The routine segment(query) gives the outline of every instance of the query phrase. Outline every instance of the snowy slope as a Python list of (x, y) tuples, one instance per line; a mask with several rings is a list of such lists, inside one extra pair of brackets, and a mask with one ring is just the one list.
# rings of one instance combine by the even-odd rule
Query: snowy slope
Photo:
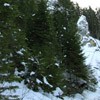
[[(94, 75), (96, 78), (98, 82), (98, 84), (96, 86), (96, 91), (94, 92), (86, 90), (84, 90), (82, 94), (77, 94), (73, 97), (67, 97), (69, 96), (64, 97), (63, 96), (64, 100), (100, 100), (100, 51), (99, 44), (100, 46), (100, 41), (97, 40), (92, 38), (92, 37), (89, 36), (88, 38), (90, 38), (91, 40), (91, 38), (95, 41), (96, 45), (97, 46), (90, 46), (90, 43), (89, 42), (82, 47), (84, 54), (86, 58), (86, 62), (85, 62), (88, 66), (89, 64), (92, 70), (93, 68)], [(2, 96), (3, 95), (9, 96), (9, 100), (63, 100), (54, 96), (55, 95), (56, 95), (60, 93), (62, 93), (62, 92), (58, 87), (57, 91), (54, 92), (54, 95), (52, 94), (43, 93), (42, 91), (38, 92), (35, 92), (29, 89), (25, 86), (23, 82), (19, 83), (15, 82), (11, 83), (4, 82), (3, 84), (0, 84), (0, 87), (18, 86), (18, 88), (14, 90), (4, 90), (6, 91), (2, 92)], [(15, 97), (12, 97), (17, 95), (19, 97), (16, 99), (12, 99)]]
[[(69, 97), (67, 96), (62, 98), (64, 99), (57, 98), (56, 95), (62, 94), (62, 92), (58, 87), (54, 93), (55, 94), (45, 93), (43, 91), (35, 92), (29, 89), (25, 86), (23, 80), (21, 83), (15, 82), (9, 83), (5, 82), (2, 84), (0, 84), (0, 89), (1, 87), (18, 86), (18, 88), (14, 89), (6, 89), (6, 90), (2, 92), (0, 90), (0, 95), (3, 95), (9, 98), (9, 100), (100, 100), (100, 41), (95, 39), (88, 35), (87, 37), (88, 32), (89, 34), (88, 28), (88, 24), (86, 20), (86, 17), (82, 15), (78, 21), (78, 26), (80, 34), (82, 35), (82, 44), (83, 44), (82, 48), (84, 55), (86, 58), (85, 63), (90, 66), (90, 67), (93, 71), (94, 76), (96, 77), (97, 81), (98, 82), (96, 86), (95, 85), (96, 91), (94, 92), (86, 90), (84, 90), (82, 94), (77, 94), (73, 97)], [(81, 33), (84, 32), (84, 35), (82, 34)], [(4, 98), (3, 100), (5, 100)]]

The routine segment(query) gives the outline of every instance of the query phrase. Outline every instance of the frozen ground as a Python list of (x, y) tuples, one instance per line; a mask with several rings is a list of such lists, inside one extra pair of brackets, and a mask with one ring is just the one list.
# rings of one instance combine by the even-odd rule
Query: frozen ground
[[(90, 66), (93, 71), (93, 73), (96, 78), (98, 82), (98, 84), (96, 86), (96, 90), (95, 92), (87, 91), (89, 90), (84, 90), (82, 94), (77, 94), (73, 97), (67, 97), (69, 96), (63, 97), (63, 100), (95, 100), (100, 100), (100, 49), (99, 44), (100, 46), (100, 41), (97, 40), (92, 38), (93, 37), (89, 37), (91, 40), (91, 38), (95, 41), (96, 45), (96, 46), (91, 45), (89, 42), (82, 47), (84, 54), (86, 58), (86, 62), (84, 62), (88, 65), (90, 65)], [(9, 83), (5, 82), (2, 84), (0, 84), (0, 87), (18, 86), (18, 88), (17, 89), (13, 89), (9, 90), (7, 89), (3, 92), (1, 94), (6, 96), (9, 97), (9, 100), (62, 100), (62, 99), (56, 97), (55, 95), (60, 94), (58, 93), (62, 93), (62, 92), (58, 87), (57, 89), (54, 93), (54, 95), (53, 94), (49, 94), (45, 93), (45, 94), (42, 92), (35, 92), (29, 89), (25, 86), (23, 82), (19, 83), (15, 82)]]

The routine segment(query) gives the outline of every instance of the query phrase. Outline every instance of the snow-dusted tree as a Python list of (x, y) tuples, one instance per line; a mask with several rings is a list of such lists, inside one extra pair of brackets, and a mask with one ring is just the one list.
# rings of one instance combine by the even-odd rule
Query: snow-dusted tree
[(18, 10), (18, 4), (17, 6), (16, 2), (12, 2), (12, 0), (9, 0), (6, 4), (6, 0), (0, 1), (1, 6), (0, 7), (0, 15), (1, 13), (0, 20), (1, 20), (0, 29), (1, 33), (0, 38), (0, 45), (1, 43), (0, 50), (0, 67), (1, 65), (0, 69), (1, 73), (5, 73), (10, 75), (6, 76), (10, 78), (6, 78), (6, 79), (10, 80), (8, 81), (13, 80), (14, 73), (16, 66), (21, 72), (21, 70), (25, 70), (25, 68), (27, 64), (26, 60), (27, 62), (28, 60), (29, 54), (27, 50), (27, 46), (25, 40), (26, 36), (25, 38), (25, 34), (24, 32), (16, 23), (17, 19), (16, 21), (16, 18), (21, 15), (20, 14)]
[[(59, 72), (58, 68), (55, 64), (56, 60), (55, 53), (56, 53), (55, 48), (55, 42), (53, 41), (57, 41), (55, 39), (55, 33), (53, 29), (53, 26), (52, 17), (49, 12), (47, 5), (47, 1), (45, 0), (40, 0), (36, 2), (37, 8), (36, 12), (35, 12), (34, 16), (31, 16), (27, 23), (27, 31), (26, 29), (27, 35), (27, 40), (28, 46), (30, 50), (33, 55), (33, 58), (37, 60), (36, 65), (38, 66), (30, 66), (33, 68), (31, 68), (35, 73), (34, 77), (32, 78), (30, 77), (34, 84), (35, 81), (35, 85), (33, 89), (38, 89), (38, 87), (40, 87), (45, 91), (51, 91), (51, 90), (56, 88), (57, 85), (55, 84), (59, 83), (59, 81), (60, 77), (58, 73)], [(44, 81), (47, 80), (49, 84), (48, 84)], [(37, 80), (39, 80), (41, 81), (39, 84)], [(55, 72), (56, 70), (56, 74)], [(30, 71), (30, 68), (29, 69)]]
[(77, 31), (76, 27), (76, 23), (78, 18), (77, 13), (74, 6), (72, 2), (69, 1), (71, 0), (58, 0), (57, 4), (55, 4), (54, 15), (54, 19), (55, 27), (57, 34), (58, 42), (59, 44), (57, 48), (58, 48), (58, 60), (60, 63), (60, 67), (64, 68), (64, 73), (68, 73), (66, 75), (67, 80), (64, 80), (63, 82), (65, 86), (65, 91), (66, 89), (67, 93), (73, 91), (75, 90), (73, 90), (69, 90), (73, 87), (73, 89), (76, 87), (78, 87), (78, 84), (77, 86), (75, 85), (74, 87), (71, 85), (77, 81), (76, 79), (79, 78), (81, 78), (85, 80), (89, 79), (88, 78), (88, 71), (85, 64), (84, 63), (84, 59), (81, 49), (80, 44), (79, 37), (76, 33)]
[(5, 1), (0, 1), (1, 6), (0, 7), (0, 15), (1, 13), (0, 19), (0, 23), (1, 21), (0, 26), (0, 34), (1, 32), (0, 37), (0, 45), (1, 43), (0, 50), (0, 56), (1, 54), (0, 59), (0, 64), (1, 68), (0, 66), (1, 70), (0, 69), (1, 73), (5, 73), (4, 72), (8, 74), (10, 70), (11, 72), (13, 70), (14, 72), (14, 68), (8, 66), (12, 65), (12, 61), (10, 59), (11, 55), (12, 56), (10, 48), (9, 50), (10, 43), (13, 43), (12, 38), (12, 34), (11, 36), (12, 32), (11, 34), (12, 30), (11, 32), (12, 21), (10, 19), (12, 15), (12, 9), (10, 7), (12, 6), (8, 3), (10, 2), (6, 3)]

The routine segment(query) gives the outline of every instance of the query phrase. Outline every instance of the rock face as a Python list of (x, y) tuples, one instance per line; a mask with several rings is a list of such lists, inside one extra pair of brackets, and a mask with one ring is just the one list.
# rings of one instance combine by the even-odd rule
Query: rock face
[(83, 15), (81, 15), (77, 23), (78, 30), (81, 35), (84, 36), (88, 35), (89, 33), (88, 23), (85, 16)]
[(83, 15), (81, 15), (77, 22), (78, 32), (79, 36), (80, 34), (80, 38), (82, 45), (84, 45), (88, 44), (89, 47), (95, 47), (96, 45), (96, 40), (92, 37), (88, 34), (90, 34), (89, 30), (88, 23), (85, 16)]

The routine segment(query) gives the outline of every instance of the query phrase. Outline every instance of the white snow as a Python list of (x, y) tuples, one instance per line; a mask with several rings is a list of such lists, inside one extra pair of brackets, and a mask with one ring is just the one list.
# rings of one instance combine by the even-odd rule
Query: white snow
[(30, 76), (34, 75), (36, 73), (32, 71), (30, 74)]
[(66, 27), (63, 27), (64, 30), (66, 30)]
[(8, 6), (9, 8), (10, 4), (8, 3), (4, 3), (4, 6)]
[(18, 69), (16, 67), (15, 70), (14, 74), (18, 77), (20, 75), (24, 75), (26, 73), (23, 71), (18, 72)]
[(36, 79), (36, 81), (38, 84), (43, 83), (38, 79)]
[(59, 67), (59, 63), (55, 63), (56, 66)]
[(20, 49), (20, 50), (16, 52), (18, 54), (22, 56), (25, 55), (22, 53), (26, 50), (23, 48)]
[(18, 54), (23, 56), (24, 55), (21, 51), (17, 51), (17, 55)]
[(12, 95), (18, 95), (20, 99), (21, 100), (52, 100), (38, 92), (33, 92), (35, 91), (30, 90), (25, 86), (23, 82), (19, 83), (14, 82), (12, 83), (4, 83), (3, 86), (11, 86), (9, 85), (14, 86), (18, 86), (19, 88), (15, 90), (9, 90), (11, 91), (7, 90), (2, 93), (2, 95), (7, 95), (5, 96)]
[(22, 65), (26, 66), (26, 63), (25, 62), (21, 62)]
[(54, 96), (60, 96), (64, 93), (63, 92), (58, 86), (55, 91), (53, 91)]
[(85, 35), (89, 34), (88, 23), (85, 16), (83, 15), (81, 15), (77, 23), (78, 29), (80, 30), (80, 34), (84, 36)]
[[(86, 62), (85, 62), (86, 64), (91, 66), (91, 69), (93, 69), (94, 74), (98, 82), (98, 84), (96, 86), (96, 91), (94, 92), (86, 90), (84, 90), (82, 94), (78, 94), (78, 93), (73, 97), (69, 97), (67, 96), (63, 97), (63, 99), (58, 98), (57, 96), (59, 96), (63, 94), (62, 90), (58, 87), (56, 89), (53, 93), (54, 94), (48, 93), (35, 92), (29, 89), (24, 85), (23, 80), (21, 83), (15, 82), (10, 83), (6, 82), (5, 82), (2, 84), (0, 84), (0, 87), (18, 86), (18, 88), (14, 90), (6, 90), (0, 94), (8, 96), (9, 95), (18, 95), (19, 98), (23, 100), (100, 100), (100, 66), (99, 68), (100, 64), (100, 49), (99, 49), (97, 44), (95, 47), (90, 47), (88, 44), (88, 42), (86, 45), (82, 47), (84, 54), (85, 52)], [(45, 84), (49, 85), (51, 87), (53, 86), (47, 81), (46, 77), (43, 78)], [(37, 78), (37, 83), (41, 83), (42, 82), (38, 79)], [(100, 41), (96, 40), (94, 41), (97, 41), (98, 44), (100, 44)], [(34, 74), (34, 72), (30, 73), (33, 74)], [(89, 38), (91, 38), (90, 36)]]
[(45, 76), (44, 75), (43, 80), (45, 84), (50, 86), (52, 88), (53, 87), (47, 80)]
[(35, 14), (32, 14), (32, 16), (35, 16)]

